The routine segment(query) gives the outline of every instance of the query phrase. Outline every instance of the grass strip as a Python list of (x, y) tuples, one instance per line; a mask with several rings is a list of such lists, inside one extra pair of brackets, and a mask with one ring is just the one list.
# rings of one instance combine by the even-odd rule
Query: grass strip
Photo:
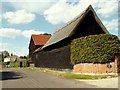
[(43, 73), (51, 74), (57, 76), (65, 78), (74, 79), (82, 79), (89, 80), (100, 79), (111, 78), (118, 77), (115, 75), (108, 75), (110, 76), (104, 75), (98, 75), (100, 76), (96, 75), (87, 75), (81, 74), (77, 74), (70, 72), (60, 71), (56, 70), (52, 70), (44, 68), (36, 68), (26, 67), (22, 69), (26, 70), (39, 71)]

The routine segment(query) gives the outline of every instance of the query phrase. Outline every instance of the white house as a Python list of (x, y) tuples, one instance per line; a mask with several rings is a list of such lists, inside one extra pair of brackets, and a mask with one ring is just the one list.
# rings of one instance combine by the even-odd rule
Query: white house
[(18, 56), (14, 55), (12, 56), (11, 56), (4, 58), (4, 62), (8, 62), (12, 61), (13, 62), (18, 60), (20, 58)]
[(4, 62), (10, 62), (11, 58), (12, 57), (6, 57), (5, 59), (4, 57)]

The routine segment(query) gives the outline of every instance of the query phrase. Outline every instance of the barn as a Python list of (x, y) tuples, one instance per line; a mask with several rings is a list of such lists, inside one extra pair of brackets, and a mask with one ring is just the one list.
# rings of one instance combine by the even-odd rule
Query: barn
[(29, 45), (29, 56), (34, 64), (35, 58), (35, 54), (34, 53), (36, 49), (43, 47), (48, 40), (51, 36), (50, 34), (32, 34), (31, 37)]
[(66, 25), (55, 31), (48, 41), (45, 44), (45, 45), (34, 53), (36, 57), (35, 64), (36, 67), (54, 68), (63, 69), (70, 69), (74, 67), (70, 64), (70, 44), (73, 39), (79, 38), (85, 36), (99, 34), (104, 34), (108, 33), (108, 32), (105, 27), (100, 20), (96, 14), (94, 10), (91, 5), (85, 10), (85, 11), (66, 24)]

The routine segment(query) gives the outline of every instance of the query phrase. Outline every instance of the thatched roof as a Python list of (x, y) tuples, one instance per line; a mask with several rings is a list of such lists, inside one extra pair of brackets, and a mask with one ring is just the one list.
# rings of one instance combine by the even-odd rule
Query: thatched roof
[(83, 13), (79, 15), (67, 24), (61, 28), (54, 32), (52, 36), (42, 48), (43, 49), (60, 41), (71, 36), (72, 32), (74, 31), (78, 24), (80, 24), (86, 15), (87, 15), (91, 10), (96, 21), (105, 33), (109, 33), (108, 32), (105, 27), (100, 20), (94, 10), (91, 5), (84, 11), (83, 12)]

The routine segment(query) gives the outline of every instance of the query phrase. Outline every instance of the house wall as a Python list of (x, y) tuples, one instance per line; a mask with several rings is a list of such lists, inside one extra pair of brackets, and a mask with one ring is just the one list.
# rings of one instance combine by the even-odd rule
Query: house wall
[(65, 45), (65, 46), (58, 48), (47, 51), (43, 51), (36, 54), (36, 61), (35, 66), (39, 67), (52, 68), (64, 69), (68, 69), (69, 67), (69, 69), (73, 67), (74, 66), (70, 65), (70, 45)]
[(8, 57), (9, 58), (4, 58), (4, 62), (10, 62), (10, 58)]
[(119, 61), (117, 57), (114, 62), (104, 64), (100, 64), (86, 63), (82, 63), (74, 65), (73, 72), (75, 73), (88, 74), (99, 74), (97, 75), (104, 74), (102, 75), (107, 74), (107, 75), (114, 74), (118, 74), (120, 71), (120, 65), (118, 61)]

